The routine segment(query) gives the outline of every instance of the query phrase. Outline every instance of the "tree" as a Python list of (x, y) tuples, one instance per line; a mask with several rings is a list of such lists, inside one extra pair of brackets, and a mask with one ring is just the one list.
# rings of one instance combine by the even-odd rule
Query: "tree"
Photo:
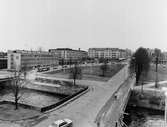
[(74, 67), (70, 68), (70, 78), (74, 79), (73, 80), (73, 84), (76, 85), (76, 79), (81, 79), (82, 77), (82, 70), (78, 65), (76, 62), (74, 65)]
[(156, 73), (155, 84), (155, 88), (158, 88), (158, 66), (159, 60), (161, 56), (161, 50), (156, 48), (155, 50), (154, 48), (154, 54), (156, 67)]
[(130, 67), (131, 73), (135, 73), (136, 75), (136, 84), (138, 84), (141, 74), (144, 74), (146, 76), (150, 66), (150, 59), (148, 53), (146, 49), (142, 47), (138, 48), (134, 54), (133, 53), (132, 58), (130, 62)]
[(25, 84), (25, 78), (23, 78), (23, 74), (24, 76), (23, 72), (19, 71), (17, 71), (15, 70), (13, 78), (11, 82), (11, 83), (10, 87), (14, 97), (15, 109), (16, 111), (18, 108), (18, 102), (23, 95), (23, 93), (22, 89), (24, 88)]
[(101, 57), (99, 59), (99, 63), (103, 63), (106, 62), (105, 58)]
[(100, 68), (102, 72), (102, 76), (105, 76), (105, 74), (108, 68), (107, 61), (108, 60), (104, 60), (104, 62), (100, 67)]
[(27, 64), (26, 63), (22, 66), (21, 70), (24, 76), (24, 79), (26, 79), (28, 68)]

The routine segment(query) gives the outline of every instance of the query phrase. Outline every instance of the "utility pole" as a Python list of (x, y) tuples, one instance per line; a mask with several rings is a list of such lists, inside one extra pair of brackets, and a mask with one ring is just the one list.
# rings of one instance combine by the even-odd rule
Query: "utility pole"
[(158, 88), (158, 56), (156, 56), (156, 61), (155, 59), (156, 67), (156, 75), (155, 84), (155, 88)]

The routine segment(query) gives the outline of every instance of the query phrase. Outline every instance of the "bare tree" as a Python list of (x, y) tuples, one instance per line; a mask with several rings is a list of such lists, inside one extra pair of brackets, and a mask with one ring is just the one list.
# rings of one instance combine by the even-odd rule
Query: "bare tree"
[(74, 79), (73, 80), (73, 84), (76, 85), (76, 79), (81, 79), (82, 77), (82, 71), (80, 67), (79, 67), (77, 63), (76, 64), (75, 62), (74, 67), (70, 68), (70, 78)]
[(14, 97), (15, 109), (16, 111), (18, 108), (18, 102), (23, 95), (23, 91), (21, 90), (24, 88), (26, 81), (25, 83), (25, 78), (23, 78), (23, 74), (24, 76), (23, 72), (19, 71), (15, 71), (14, 73), (13, 80), (12, 79), (10, 87)]
[(154, 51), (155, 60), (156, 70), (155, 84), (155, 88), (158, 88), (158, 67), (159, 61), (161, 54), (161, 50), (156, 48)]
[(21, 68), (21, 72), (23, 73), (24, 79), (26, 79), (28, 68), (27, 64), (25, 63)]

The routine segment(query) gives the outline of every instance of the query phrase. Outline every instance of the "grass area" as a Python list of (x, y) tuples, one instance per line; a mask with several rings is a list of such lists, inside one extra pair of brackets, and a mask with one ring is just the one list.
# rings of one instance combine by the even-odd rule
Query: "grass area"
[[(122, 69), (124, 65), (120, 64), (111, 64), (113, 65), (108, 65), (107, 72), (106, 70), (105, 76), (101, 76), (102, 74), (102, 69), (101, 71), (100, 66), (96, 66), (82, 67), (82, 79), (87, 80), (103, 81), (107, 81), (120, 70)], [(44, 73), (54, 77), (63, 78), (69, 78), (70, 73), (69, 70), (65, 70), (67, 71), (62, 71), (60, 72), (54, 71), (46, 73)]]
[[(67, 96), (63, 96), (51, 94), (44, 92), (28, 89), (21, 89), (21, 90), (20, 94), (22, 95), (19, 101), (19, 103), (24, 104), (30, 105), (35, 107), (39, 107), (39, 108), (47, 106), (55, 103), (58, 102), (65, 97)], [(12, 92), (13, 91), (8, 90), (4, 90), (6, 91), (4, 94), (0, 96), (1, 98), (1, 100), (10, 101), (10, 102), (14, 102), (14, 96)]]
[(13, 121), (18, 120), (30, 118), (41, 114), (39, 111), (34, 110), (30, 109), (20, 106), (19, 107), (16, 111), (15, 109), (15, 105), (13, 104), (0, 104), (0, 113), (1, 111), (0, 115), (0, 119), (3, 120), (9, 120)]
[[(161, 81), (167, 80), (167, 65), (165, 66), (159, 65), (158, 68), (158, 80)], [(142, 78), (144, 79), (142, 80), (146, 81), (149, 81), (154, 82), (156, 77), (156, 69), (155, 65), (151, 65), (150, 69), (147, 76)]]
[(132, 105), (136, 105), (140, 107), (140, 106), (142, 107), (154, 109), (161, 110), (163, 110), (165, 105), (165, 97), (163, 92), (160, 92), (153, 89), (152, 90), (148, 89), (144, 89), (144, 90), (142, 93), (140, 89), (136, 90), (133, 90), (130, 98), (129, 104)]

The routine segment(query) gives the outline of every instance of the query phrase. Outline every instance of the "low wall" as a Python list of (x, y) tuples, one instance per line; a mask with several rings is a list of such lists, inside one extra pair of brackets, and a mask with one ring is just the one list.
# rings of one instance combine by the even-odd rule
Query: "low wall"
[(165, 109), (165, 99), (164, 92), (163, 92), (159, 90), (152, 89), (148, 88), (150, 89), (144, 89), (142, 93), (141, 90), (142, 89), (135, 89), (133, 90), (131, 95), (130, 98), (128, 105), (129, 106), (134, 106), (138, 107), (151, 109), (154, 110), (159, 110), (164, 111)]
[(88, 90), (88, 87), (85, 88), (74, 94), (66, 97), (58, 102), (52, 105), (44, 107), (45, 108), (41, 108), (41, 112), (44, 112), (52, 109), (58, 106), (59, 106), (67, 101), (71, 99), (79, 94), (80, 94), (85, 91)]

